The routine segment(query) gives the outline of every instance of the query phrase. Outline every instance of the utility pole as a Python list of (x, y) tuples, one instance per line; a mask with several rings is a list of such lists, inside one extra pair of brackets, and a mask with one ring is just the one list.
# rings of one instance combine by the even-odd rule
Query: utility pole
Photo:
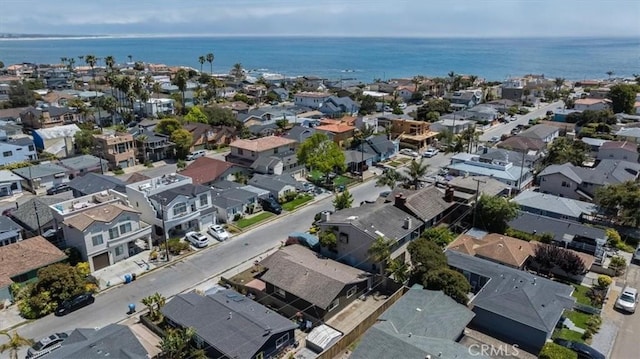
[(477, 185), (476, 191), (475, 198), (473, 213), (473, 217), (472, 228), (475, 228), (476, 218), (476, 214), (478, 202), (479, 194), (480, 183), (486, 184), (485, 183), (487, 182), (479, 179), (473, 178), (471, 179), (474, 181), (476, 181)]
[(161, 197), (161, 206), (162, 226), (165, 249), (166, 260), (168, 263), (170, 259), (169, 256), (168, 242), (165, 224), (165, 214), (166, 216), (165, 209), (165, 199)]

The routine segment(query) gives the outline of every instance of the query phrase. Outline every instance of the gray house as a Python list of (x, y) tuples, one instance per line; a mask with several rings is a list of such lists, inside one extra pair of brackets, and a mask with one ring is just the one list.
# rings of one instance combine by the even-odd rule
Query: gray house
[(66, 192), (55, 196), (37, 197), (33, 198), (22, 204), (8, 214), (10, 218), (24, 229), (24, 237), (27, 238), (39, 235), (49, 238), (54, 237), (57, 232), (52, 212), (49, 206), (69, 199), (70, 195)]
[(286, 135), (284, 137), (295, 140), (296, 141), (300, 143), (304, 142), (307, 138), (311, 137), (312, 135), (316, 133), (316, 129), (302, 126), (294, 126), (294, 127), (290, 129)]
[(3, 246), (23, 240), (22, 233), (23, 230), (21, 226), (14, 222), (10, 217), (4, 216), (0, 216), (0, 246)]
[(358, 149), (365, 152), (365, 153), (373, 155), (373, 163), (383, 162), (391, 158), (397, 154), (399, 150), (399, 141), (390, 141), (386, 135), (375, 135), (366, 139), (364, 143), (360, 146), (358, 146)]
[(376, 359), (399, 358), (405, 359), (444, 358), (465, 358), (469, 359), (483, 356), (458, 343), (466, 326), (471, 322), (475, 314), (464, 306), (457, 303), (440, 291), (424, 290), (420, 285), (414, 285), (410, 290), (380, 316), (375, 324), (367, 330), (350, 357), (354, 359)]
[(82, 176), (86, 174), (91, 172), (100, 173), (104, 173), (108, 171), (108, 161), (105, 160), (92, 155), (81, 155), (79, 156), (73, 157), (60, 160), (60, 165), (68, 169), (67, 173), (71, 176), (75, 177)]
[(512, 201), (518, 204), (521, 210), (529, 213), (536, 214), (553, 218), (578, 222), (583, 222), (584, 216), (593, 214), (598, 212), (599, 208), (595, 204), (538, 192), (527, 190), (518, 194)]
[(448, 214), (449, 210), (455, 203), (445, 200), (444, 191), (434, 186), (429, 186), (416, 191), (412, 190), (398, 189), (393, 191), (387, 199), (389, 201), (393, 201), (395, 206), (416, 217), (422, 221), (427, 228), (437, 224), (440, 220)]
[(226, 358), (249, 359), (277, 357), (280, 352), (295, 341), (294, 330), (296, 326), (292, 321), (248, 298), (232, 290), (226, 289), (204, 296), (192, 292), (178, 295), (162, 307), (161, 311), (170, 325), (180, 328), (193, 328), (196, 332), (194, 340), (197, 346), (205, 350), (208, 356), (212, 358)]
[(257, 205), (258, 195), (251, 191), (250, 191), (237, 187), (223, 190), (217, 189), (212, 189), (212, 203), (216, 210), (216, 217), (218, 221), (225, 223), (233, 221), (236, 214), (243, 214), (250, 210), (250, 208)]
[(449, 250), (445, 252), (450, 267), (462, 273), (470, 283), (474, 295), (470, 303), (475, 316), (471, 322), (472, 326), (490, 335), (508, 342), (518, 344), (522, 349), (537, 353), (551, 336), (565, 309), (572, 309), (576, 299), (572, 297), (573, 287), (530, 274), (530, 273), (459, 252)]
[(36, 194), (40, 194), (44, 192), (55, 185), (69, 182), (68, 169), (53, 163), (40, 163), (40, 164), (27, 167), (19, 168), (12, 170), (13, 173), (23, 178), (22, 186), (27, 189)]
[(517, 135), (521, 137), (541, 140), (545, 143), (549, 143), (559, 136), (560, 132), (560, 128), (555, 126), (548, 125), (542, 124), (537, 124)]
[(255, 174), (247, 183), (255, 187), (267, 190), (271, 193), (272, 197), (276, 199), (282, 199), (287, 194), (297, 192), (302, 188), (300, 183), (297, 182), (294, 178), (289, 175), (267, 175)]
[(68, 183), (69, 187), (72, 189), (74, 198), (81, 197), (86, 195), (105, 191), (110, 189), (122, 193), (126, 193), (126, 183), (119, 179), (113, 176), (109, 176), (95, 173), (87, 173), (86, 175), (77, 177), (72, 180)]

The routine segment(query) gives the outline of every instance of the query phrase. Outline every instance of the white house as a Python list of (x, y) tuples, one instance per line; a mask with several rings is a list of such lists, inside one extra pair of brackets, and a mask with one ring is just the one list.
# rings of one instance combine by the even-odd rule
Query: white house
[(18, 193), (22, 193), (22, 178), (8, 170), (0, 170), (0, 198), (2, 197), (11, 196)]
[(590, 110), (595, 111), (608, 109), (611, 101), (607, 99), (589, 98), (579, 99), (575, 100), (574, 109), (578, 111)]
[(307, 107), (311, 108), (316, 109), (320, 108), (322, 104), (330, 98), (333, 94), (321, 92), (301, 92), (294, 95), (294, 104), (297, 106)]
[(511, 190), (518, 191), (528, 187), (533, 182), (533, 174), (531, 169), (526, 167), (517, 166), (510, 160), (484, 159), (480, 156), (475, 154), (460, 153), (455, 155), (451, 159), (451, 163), (446, 167), (453, 176), (487, 176), (499, 181), (509, 186)]
[(34, 142), (37, 148), (43, 151), (56, 155), (56, 157), (61, 158), (72, 156), (75, 152), (74, 147), (75, 140), (74, 135), (81, 130), (76, 124), (71, 124), (69, 125), (65, 125), (38, 129), (33, 131)]
[(449, 119), (444, 119), (433, 123), (429, 125), (430, 130), (436, 132), (453, 131), (454, 134), (459, 134), (476, 123), (468, 120), (463, 120), (457, 119), (459, 120)]
[(169, 98), (150, 98), (144, 105), (144, 112), (149, 116), (158, 117), (161, 115), (173, 115), (175, 112), (174, 100)]
[(0, 140), (0, 166), (17, 162), (32, 161), (37, 159), (37, 152), (33, 140), (27, 137), (23, 137), (21, 138)]

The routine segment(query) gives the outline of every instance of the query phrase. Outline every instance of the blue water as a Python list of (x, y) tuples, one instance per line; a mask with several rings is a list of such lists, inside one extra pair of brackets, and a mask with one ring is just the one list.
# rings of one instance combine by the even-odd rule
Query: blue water
[[(225, 73), (236, 63), (241, 63), (245, 69), (264, 69), (271, 72), (289, 75), (314, 75), (333, 79), (353, 77), (366, 82), (378, 78), (409, 77), (419, 74), (427, 76), (445, 76), (450, 70), (460, 74), (474, 74), (489, 80), (500, 80), (529, 73), (544, 74), (548, 77), (563, 77), (569, 79), (606, 78), (606, 71), (614, 71), (616, 76), (629, 76), (640, 71), (640, 38), (604, 38), (474, 39), (369, 38), (225, 37), (179, 37), (157, 38), (110, 38), (0, 41), (0, 58), (6, 65), (20, 62), (59, 63), (61, 57), (76, 57), (80, 55), (93, 54), (99, 57), (114, 56), (118, 62), (126, 62), (129, 54), (135, 60), (172, 65), (184, 65), (199, 68), (198, 56), (214, 52), (214, 73)], [(204, 69), (209, 70), (209, 63), (204, 63)]]

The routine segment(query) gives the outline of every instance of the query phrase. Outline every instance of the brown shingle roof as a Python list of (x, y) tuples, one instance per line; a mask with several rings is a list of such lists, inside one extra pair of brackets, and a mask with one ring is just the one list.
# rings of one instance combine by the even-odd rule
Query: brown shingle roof
[(481, 239), (477, 239), (467, 235), (460, 236), (448, 246), (449, 249), (471, 255), (480, 257), (514, 267), (521, 267), (529, 257), (534, 255), (533, 247), (529, 242), (515, 238), (499, 234), (492, 233), (487, 235)]
[(4, 246), (0, 247), (0, 287), (9, 285), (14, 282), (10, 278), (64, 260), (67, 256), (60, 250), (44, 238), (45, 237), (38, 236)]
[(216, 180), (227, 170), (234, 166), (234, 164), (216, 159), (201, 156), (179, 173), (182, 175), (193, 178), (193, 183), (200, 184), (206, 184)]
[(529, 138), (518, 136), (512, 136), (499, 143), (497, 147), (515, 150), (540, 150), (546, 147), (546, 145), (543, 141), (539, 139)]
[(95, 207), (84, 211), (74, 216), (72, 216), (64, 220), (65, 224), (82, 231), (88, 227), (93, 223), (97, 221), (108, 223), (112, 221), (123, 212), (138, 213), (136, 210), (118, 203), (113, 203)]
[(147, 180), (151, 178), (143, 174), (136, 172), (135, 172), (125, 181), (128, 185), (129, 184), (135, 183)]
[(288, 138), (275, 136), (268, 136), (260, 138), (251, 140), (244, 139), (240, 139), (235, 141), (230, 144), (230, 147), (234, 147), (249, 151), (260, 152), (286, 145), (295, 143), (296, 141)]
[(355, 127), (353, 126), (348, 125), (340, 123), (336, 124), (330, 124), (318, 126), (315, 127), (316, 130), (325, 131), (335, 133), (342, 133), (351, 131), (355, 129)]

